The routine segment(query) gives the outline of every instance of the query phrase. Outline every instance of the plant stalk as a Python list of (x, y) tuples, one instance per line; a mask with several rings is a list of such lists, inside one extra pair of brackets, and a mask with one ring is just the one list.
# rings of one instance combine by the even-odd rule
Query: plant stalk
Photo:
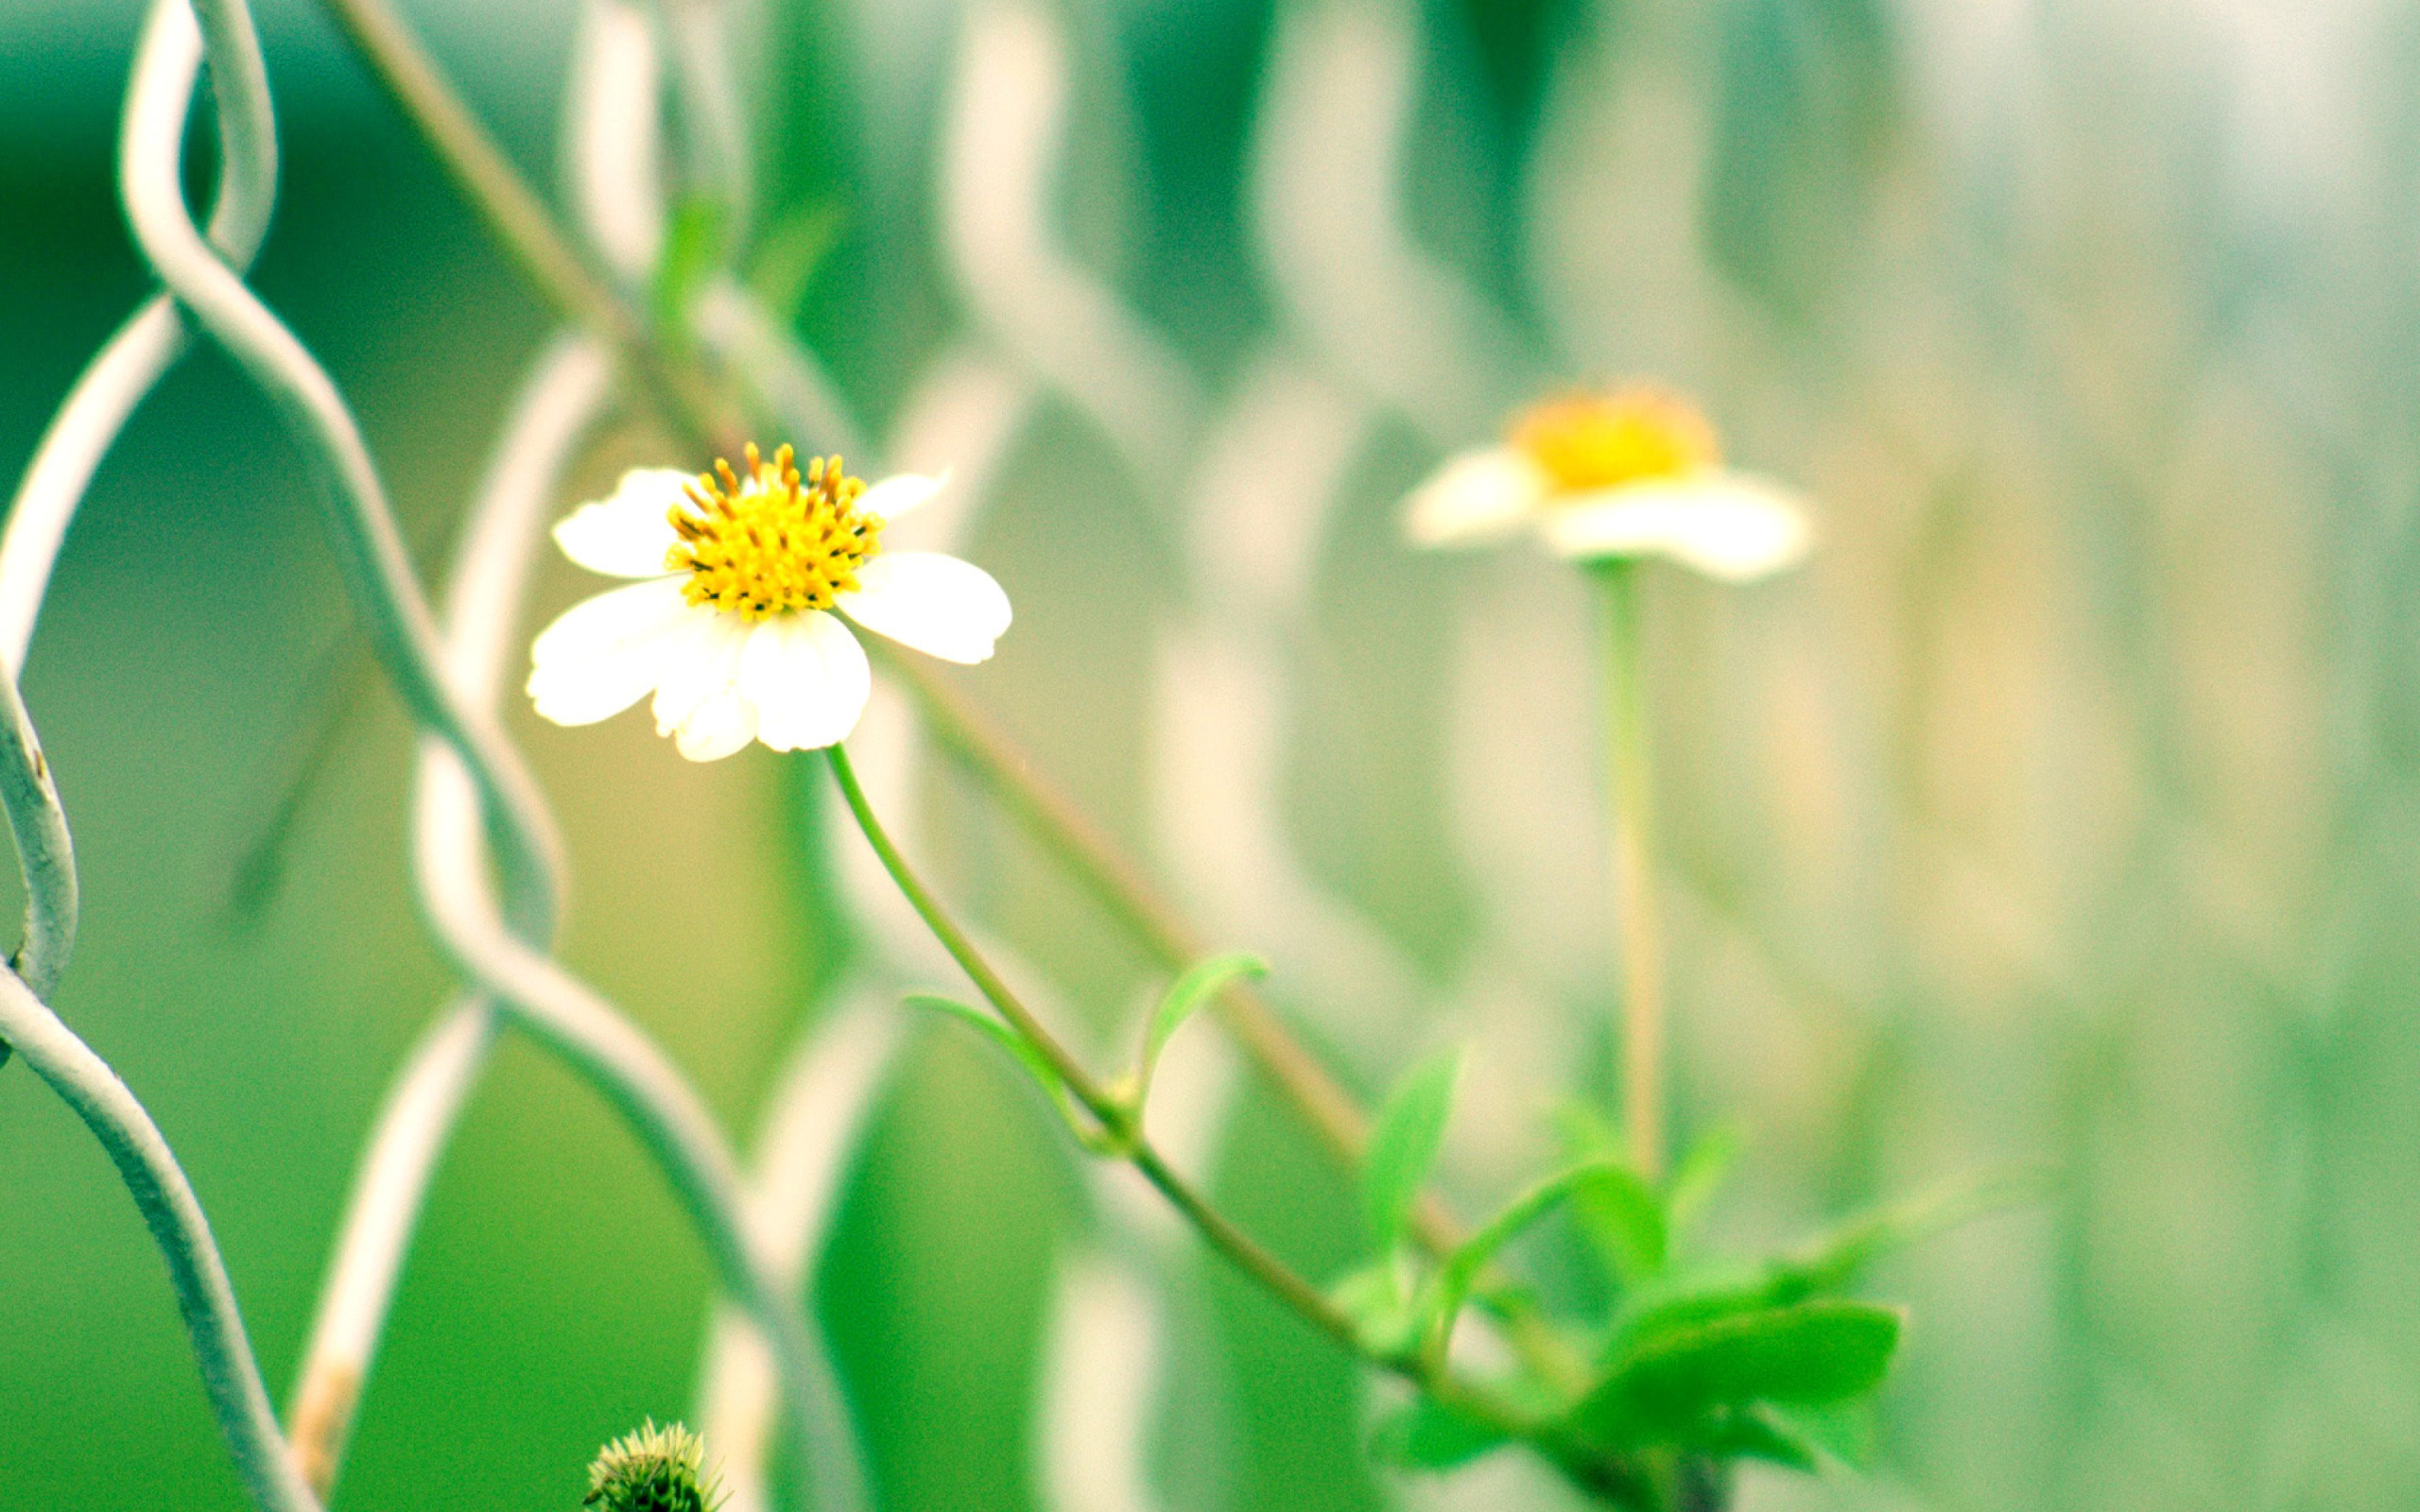
[(651, 337), (642, 318), (561, 232), (544, 201), (531, 189), (385, 0), (322, 0), (325, 9), (410, 123), (419, 129), (466, 198), (543, 296), (565, 316), (610, 343), (631, 370), (637, 387), (682, 428), (695, 434), (721, 455), (736, 455), (744, 439), (715, 386), (694, 368), (673, 361)]
[(1613, 892), (1622, 980), (1619, 1082), (1624, 1135), (1629, 1159), (1650, 1181), (1661, 1179), (1665, 1162), (1664, 1073), (1666, 1024), (1661, 927), (1655, 892), (1652, 773), (1637, 565), (1612, 559), (1590, 568), (1600, 596), (1602, 702)]
[(1155, 1151), (1143, 1135), (1138, 1114), (1109, 1092), (1013, 992), (911, 868), (875, 815), (843, 747), (837, 744), (825, 749), (829, 764), (854, 818), (894, 883), (929, 929), (990, 1003), (1044, 1057), (1080, 1104), (1129, 1152), (1127, 1158), (1203, 1235), (1212, 1246), (1316, 1327), (1351, 1349), (1356, 1344), (1354, 1323), (1322, 1293), (1233, 1225)]
[(1237, 1228), (1191, 1182), (1169, 1165), (1144, 1135), (1139, 1110), (1115, 1098), (1011, 990), (901, 853), (873, 810), (841, 745), (826, 747), (826, 756), (851, 814), (893, 882), (939, 941), (995, 1009), (1048, 1062), (1079, 1103), (1111, 1136), (1121, 1157), (1137, 1169), (1219, 1252), (1322, 1333), (1367, 1362), (1404, 1376), (1437, 1400), (1510, 1436), (1537, 1446), (1577, 1478), (1584, 1476), (1583, 1459), (1543, 1424), (1455, 1376), (1444, 1363), (1412, 1355), (1378, 1357), (1364, 1347), (1353, 1320), (1326, 1296)]

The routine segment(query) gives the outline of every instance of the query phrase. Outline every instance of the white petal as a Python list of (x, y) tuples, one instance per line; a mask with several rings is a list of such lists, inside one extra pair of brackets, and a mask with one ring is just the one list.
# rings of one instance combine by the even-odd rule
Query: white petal
[(757, 711), (735, 689), (725, 688), (701, 701), (676, 732), (676, 749), (691, 762), (704, 762), (721, 759), (746, 747), (758, 731)]
[(565, 611), (538, 635), (531, 647), (532, 668), (526, 687), (540, 714), (562, 725), (581, 725), (600, 721), (631, 706), (654, 686), (693, 610), (683, 601), (680, 580), (666, 578), (618, 588), (592, 597)]
[(582, 505), (554, 527), (554, 540), (568, 558), (580, 566), (604, 575), (628, 577), (653, 577), (666, 573), (666, 555), (677, 539), (668, 519), (669, 511), (684, 500), (691, 475), (668, 468), (627, 471), (611, 498)]
[(856, 623), (921, 651), (949, 661), (971, 664), (988, 660), (1011, 620), (1011, 608), (1005, 593), (987, 572), (959, 558), (936, 553), (881, 553), (857, 570), (858, 590), (840, 598), (838, 606)]
[(667, 644), (652, 709), (659, 734), (673, 734), (708, 700), (735, 687), (741, 657), (752, 627), (736, 614), (711, 609), (691, 615)]
[(1544, 523), (1549, 545), (1565, 557), (1586, 558), (1663, 556), (1726, 582), (1745, 582), (1797, 565), (1806, 555), (1812, 541), (1811, 521), (1800, 497), (1775, 484), (1737, 473), (1712, 473), (1698, 478), (1625, 486), (1556, 507)]
[(768, 620), (752, 633), (740, 664), (737, 690), (753, 707), (756, 737), (775, 750), (814, 749), (837, 744), (853, 730), (871, 695), (871, 673), (865, 651), (845, 625), (831, 613), (810, 610)]
[(1409, 540), (1421, 546), (1475, 544), (1505, 536), (1544, 505), (1552, 490), (1551, 480), (1538, 465), (1515, 448), (1500, 447), (1461, 453), (1450, 458), (1405, 501), (1404, 527)]
[(946, 469), (937, 475), (907, 473), (895, 474), (871, 486), (860, 495), (856, 505), (859, 509), (886, 521), (894, 519), (927, 502), (943, 489), (951, 478), (951, 471)]

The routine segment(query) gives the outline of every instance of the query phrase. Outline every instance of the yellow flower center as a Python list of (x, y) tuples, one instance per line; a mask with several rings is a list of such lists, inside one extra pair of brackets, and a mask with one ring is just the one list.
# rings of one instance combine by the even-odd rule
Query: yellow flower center
[(856, 570), (878, 552), (882, 520), (856, 507), (865, 483), (844, 472), (840, 456), (811, 458), (803, 476), (786, 444), (767, 463), (752, 442), (746, 447), (747, 474), (741, 477), (722, 459), (688, 486), (686, 502), (668, 510), (669, 521), (680, 539), (666, 553), (666, 570), (690, 574), (683, 589), (687, 603), (737, 613), (751, 622), (799, 610), (829, 610), (838, 594), (856, 589)]
[(1544, 403), (1522, 415), (1512, 427), (1512, 443), (1545, 471), (1562, 494), (1590, 491), (1647, 480), (1680, 476), (1718, 465), (1720, 453), (1712, 426), (1695, 407), (1674, 394), (1650, 387), (1631, 387), (1607, 395), (1581, 394)]

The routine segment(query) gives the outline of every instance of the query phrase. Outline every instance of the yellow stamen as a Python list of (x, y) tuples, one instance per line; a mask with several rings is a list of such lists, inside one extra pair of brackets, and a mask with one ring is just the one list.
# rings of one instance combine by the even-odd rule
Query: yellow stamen
[(1622, 389), (1608, 395), (1580, 394), (1541, 404), (1519, 418), (1512, 428), (1512, 442), (1547, 473), (1560, 492), (1577, 493), (1648, 480), (1680, 476), (1719, 465), (1720, 450), (1712, 426), (1693, 405), (1668, 391), (1641, 387)]
[(840, 456), (812, 457), (803, 477), (786, 444), (767, 463), (752, 442), (746, 447), (747, 474), (740, 477), (723, 459), (687, 487), (688, 500), (667, 513), (680, 539), (666, 553), (666, 569), (690, 573), (683, 592), (688, 603), (737, 613), (750, 622), (798, 610), (829, 610), (838, 594), (856, 589), (856, 570), (878, 552), (882, 520), (856, 507), (865, 483), (845, 473)]

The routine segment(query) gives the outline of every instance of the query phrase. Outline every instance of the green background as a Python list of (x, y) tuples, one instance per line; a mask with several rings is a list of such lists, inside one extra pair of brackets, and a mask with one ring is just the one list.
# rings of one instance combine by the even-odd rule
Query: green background
[[(1799, 0), (1601, 5), (1429, 1), (1403, 190), (1419, 244), (1505, 314), (1506, 345), (1473, 365), (1536, 383), (1654, 373), (1698, 391), (1743, 460), (1813, 492), (1826, 542), (1807, 574), (1745, 596), (1664, 575), (1652, 589), (1683, 1127), (1737, 1117), (1752, 1141), (1720, 1230), (1766, 1242), (1858, 1202), (2013, 1160), (2055, 1166), (2058, 1195), (1894, 1262), (1877, 1289), (1918, 1309), (1869, 1479), (1749, 1485), (1753, 1507), (2394, 1508), (2420, 1497), (2420, 432), (2414, 426), (2420, 26), (2370, 9)], [(161, 387), (103, 468), (64, 554), (25, 679), (76, 833), (87, 913), (60, 1009), (147, 1101), (208, 1205), (274, 1394), (287, 1386), (357, 1148), (389, 1072), (450, 986), (412, 911), (404, 838), (410, 740), (394, 700), (363, 674), (302, 460), (258, 396), (206, 349)], [(705, 1262), (632, 1140), (562, 1071), (514, 1042), (482, 1086), (433, 1192), (337, 1505), (569, 1508), (594, 1447), (642, 1418), (687, 1412), (708, 1294)], [(890, 1507), (1032, 1506), (1032, 1397), (1054, 1254), (1085, 1206), (1072, 1157), (1035, 1101), (959, 1037), (923, 1031), (884, 1099), (849, 1188), (820, 1294)], [(252, 279), (354, 403), (425, 568), (436, 570), (513, 383), (549, 321), (310, 8), (264, 9), (285, 161), (277, 222)], [(577, 732), (513, 714), (574, 857), (565, 958), (657, 1033), (739, 1132), (840, 959), (813, 848), (816, 770), (762, 751), (691, 768), (633, 717)], [(1478, 583), (1535, 605), (1503, 679), (1582, 697), (1579, 591), (1543, 558), (1413, 559), (1392, 539), (1392, 503), (1439, 454), (1400, 416), (1357, 463), (1315, 577), (1282, 816), (1312, 874), (1372, 919), (1443, 999), (1466, 988), (1486, 914), (1447, 817), (1454, 615)], [(239, 1505), (152, 1247), (98, 1150), (58, 1101), (16, 1065), (0, 1072), (0, 1502), (43, 1511)], [(1064, 217), (1071, 245), (1220, 395), (1288, 314), (1253, 243), (1241, 189), (1273, 14), (1227, 0), (1080, 0), (1055, 11), (1080, 60)], [(861, 412), (884, 421), (968, 314), (936, 248), (932, 160), (957, 16), (944, 5), (770, 8), (765, 199), (840, 216), (799, 323)], [(1117, 830), (1147, 850), (1148, 644), (1186, 598), (1168, 530), (1080, 413), (1053, 404), (1019, 442), (971, 553), (999, 573), (1020, 614), (996, 665), (966, 681)], [(137, 19), (131, 7), (0, 0), (0, 455), (12, 480), (82, 362), (149, 287), (112, 198), (110, 144)], [(1216, 1357), (1188, 1361), (1236, 1432), (1220, 1476), (1168, 1475), (1170, 1507), (1352, 1508), (1413, 1495), (1361, 1467), (1359, 1384), (1333, 1350), (1215, 1271)], [(1107, 1032), (1149, 978), (1140, 960), (977, 802), (938, 804), (944, 878)], [(406, 8), (525, 167), (549, 184), (569, 6)], [(1217, 1177), (1238, 1217), (1314, 1275), (1352, 1259), (1347, 1189), (1285, 1112), (1253, 1093)], [(272, 885), (248, 892), (243, 863), (308, 769)], [(1588, 1041), (1613, 996), (1594, 968), (1550, 985)], [(550, 563), (531, 625), (584, 590)]]

